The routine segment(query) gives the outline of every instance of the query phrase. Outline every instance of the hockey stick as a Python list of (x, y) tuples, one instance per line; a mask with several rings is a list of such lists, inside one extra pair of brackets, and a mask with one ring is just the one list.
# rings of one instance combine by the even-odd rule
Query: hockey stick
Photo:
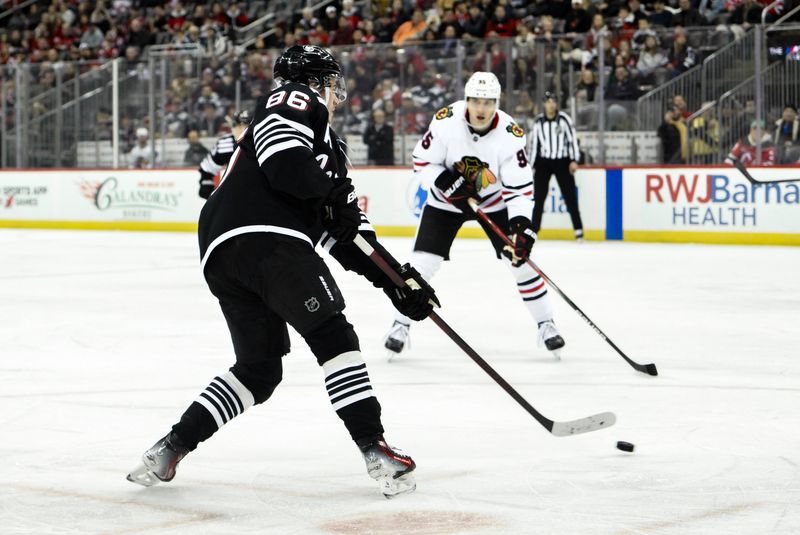
[(748, 171), (744, 165), (738, 158), (732, 158), (733, 164), (742, 175), (752, 184), (758, 185), (763, 184), (770, 184), (783, 183), (796, 182), (800, 181), (800, 178), (792, 179), (764, 180), (758, 180), (753, 177)]
[[(614, 413), (606, 412), (575, 420), (564, 422), (553, 421), (540, 413), (497, 372), (473, 349), (435, 312), (431, 312), (430, 317), (442, 330), (452, 340), (520, 405), (546, 429), (555, 436), (565, 436), (590, 432), (612, 426), (616, 420)], [(401, 288), (406, 286), (406, 282), (366, 240), (361, 235), (357, 235), (354, 242), (391, 280), (395, 284)]]
[[(658, 375), (656, 365), (652, 363), (644, 365), (634, 361), (624, 354), (603, 332), (600, 328), (591, 321), (588, 317), (545, 273), (529, 258), (526, 261), (531, 268), (553, 289), (561, 296), (596, 333), (605, 341), (629, 364), (636, 370), (654, 376)], [(508, 245), (513, 246), (512, 242), (494, 222), (478, 207), (477, 203), (474, 199), (470, 199), (469, 203), (471, 207), (480, 218)]]

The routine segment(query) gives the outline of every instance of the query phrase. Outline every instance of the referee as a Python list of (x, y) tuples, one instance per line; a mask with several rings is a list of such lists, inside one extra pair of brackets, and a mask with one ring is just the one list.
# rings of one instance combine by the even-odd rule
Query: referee
[(577, 192), (574, 176), (580, 155), (577, 138), (573, 122), (567, 114), (558, 110), (556, 95), (547, 90), (544, 95), (544, 113), (535, 116), (531, 138), (534, 175), (534, 206), (532, 222), (535, 233), (539, 231), (545, 203), (548, 194), (550, 178), (555, 175), (571, 218), (577, 241), (583, 241), (583, 227), (578, 205)]

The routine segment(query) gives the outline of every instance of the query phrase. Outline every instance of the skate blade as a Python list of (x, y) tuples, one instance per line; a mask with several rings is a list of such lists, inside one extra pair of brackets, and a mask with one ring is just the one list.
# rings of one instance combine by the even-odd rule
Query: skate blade
[(147, 487), (153, 486), (161, 482), (161, 481), (149, 468), (142, 464), (137, 467), (128, 474), (126, 478), (128, 481)]
[(409, 473), (394, 479), (390, 476), (381, 477), (380, 483), (381, 491), (386, 499), (391, 499), (401, 495), (413, 492), (416, 488), (416, 483), (413, 474)]
[(560, 349), (550, 350), (550, 352), (553, 357), (555, 361), (561, 361), (561, 349), (559, 348)]

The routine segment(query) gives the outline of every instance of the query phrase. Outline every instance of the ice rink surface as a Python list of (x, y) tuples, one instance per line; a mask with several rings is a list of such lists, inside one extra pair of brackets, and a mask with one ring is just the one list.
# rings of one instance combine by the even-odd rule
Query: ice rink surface
[[(554, 420), (569, 420), (608, 410), (618, 415), (614, 428), (564, 439), (550, 436), (431, 322), (413, 327), (412, 350), (387, 363), (382, 337), (391, 322), (392, 308), (383, 293), (329, 261), (348, 302), (346, 313), (358, 331), (374, 387), (383, 406), (387, 440), (413, 455), (418, 465), (416, 493), (386, 501), (365, 471), (362, 459), (329, 404), (318, 366), (300, 337), (293, 336), (293, 352), (284, 360), (284, 381), (271, 399), (230, 423), (183, 461), (175, 481), (145, 490), (124, 480), (145, 449), (162, 436), (207, 383), (232, 365), (233, 354), (225, 323), (199, 272), (194, 234), (1, 230), (0, 235), (0, 458), (0, 533), (315, 534), (798, 534), (800, 523), (800, 248), (601, 243), (541, 242), (534, 247), (536, 262), (633, 360), (658, 364), (659, 378), (636, 373), (552, 291), (557, 323), (568, 343), (559, 363), (536, 344), (536, 327), (520, 303), (511, 278), (484, 240), (460, 240), (433, 283), (444, 306), (440, 314), (539, 410)], [(410, 239), (385, 239), (386, 246), (402, 261), (412, 247)], [(633, 455), (614, 449), (617, 439), (636, 443)]]

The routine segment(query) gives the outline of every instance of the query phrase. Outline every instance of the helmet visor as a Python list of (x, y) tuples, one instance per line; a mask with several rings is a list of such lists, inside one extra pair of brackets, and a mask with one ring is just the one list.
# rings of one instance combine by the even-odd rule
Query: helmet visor
[(345, 101), (347, 97), (347, 90), (344, 76), (332, 74), (325, 77), (325, 86), (329, 88), (333, 92), (336, 97), (338, 102), (340, 103)]

